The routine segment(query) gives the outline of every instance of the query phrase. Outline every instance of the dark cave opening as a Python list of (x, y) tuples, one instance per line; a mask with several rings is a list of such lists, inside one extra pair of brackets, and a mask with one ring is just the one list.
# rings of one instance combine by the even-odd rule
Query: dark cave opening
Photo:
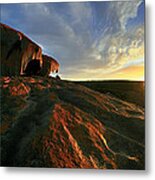
[(41, 71), (40, 60), (34, 59), (30, 61), (29, 62), (27, 65), (26, 69), (24, 71), (25, 75), (30, 76), (35, 75), (39, 75), (40, 71)]

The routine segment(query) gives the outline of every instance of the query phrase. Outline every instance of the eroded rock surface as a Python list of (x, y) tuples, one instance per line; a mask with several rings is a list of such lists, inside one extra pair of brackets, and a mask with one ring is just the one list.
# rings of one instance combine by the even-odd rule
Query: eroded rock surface
[(40, 47), (30, 39), (22, 33), (4, 24), (0, 23), (1, 41), (1, 55), (0, 59), (1, 67), (1, 76), (12, 76), (27, 75), (29, 76), (34, 75), (38, 75), (47, 76), (52, 72), (58, 72), (59, 68), (59, 64), (56, 60), (51, 57), (46, 55), (42, 55), (42, 51), (41, 47)]
[(43, 60), (43, 64), (42, 69), (40, 73), (42, 76), (49, 76), (50, 73), (58, 73), (59, 69), (59, 63), (53, 58), (49, 56), (45, 55), (42, 56)]
[(25, 70), (27, 65), (31, 60), (36, 59), (40, 61), (40, 65), (42, 66), (42, 50), (37, 44), (32, 41), (22, 33), (6, 25), (2, 24), (0, 24), (1, 40), (1, 60), (0, 58), (1, 64), (1, 75), (4, 76), (9, 76), (20, 75), (24, 74), (24, 70)]
[(1, 137), (2, 153), (1, 166), (47, 167), (68, 168), (90, 168), (113, 169), (144, 169), (145, 136), (144, 109), (132, 103), (127, 102), (108, 94), (99, 93), (80, 85), (51, 78), (31, 77), (3, 77), (1, 80), (2, 94), (1, 92), (2, 105)]

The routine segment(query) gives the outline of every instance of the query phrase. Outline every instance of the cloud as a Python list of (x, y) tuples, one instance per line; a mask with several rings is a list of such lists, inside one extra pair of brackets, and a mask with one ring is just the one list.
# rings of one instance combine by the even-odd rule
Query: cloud
[[(121, 69), (131, 65), (138, 59), (144, 59), (144, 29), (143, 25), (135, 25), (131, 30), (127, 29), (127, 24), (129, 19), (133, 19), (137, 16), (138, 8), (142, 2), (140, 1), (128, 2), (109, 2), (91, 3), (87, 2), (83, 3), (41, 3), (35, 4), (31, 3), (27, 4), (9, 5), (2, 6), (2, 21), (7, 22), (23, 31), (27, 35), (42, 46), (44, 53), (55, 57), (59, 62), (61, 66), (61, 70), (62, 78), (82, 77), (87, 77), (90, 79), (98, 77), (102, 74), (103, 78), (107, 74), (113, 73)], [(11, 18), (13, 13), (15, 18)]]
[(122, 30), (125, 30), (126, 29), (127, 21), (131, 18), (133, 18), (137, 16), (137, 10), (139, 6), (142, 2), (143, 1), (128, 1), (124, 2), (122, 1), (118, 1), (120, 2), (111, 3), (110, 10), (110, 12), (115, 11), (119, 20), (120, 24)]

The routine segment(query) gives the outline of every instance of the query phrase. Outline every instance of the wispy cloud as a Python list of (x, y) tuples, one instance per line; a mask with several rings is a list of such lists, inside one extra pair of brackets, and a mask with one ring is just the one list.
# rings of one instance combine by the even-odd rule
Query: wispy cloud
[(7, 23), (21, 30), (42, 46), (44, 52), (55, 57), (59, 62), (61, 66), (61, 74), (63, 78), (77, 78), (81, 79), (85, 77), (89, 79), (92, 79), (99, 76), (99, 72), (104, 77), (109, 74), (131, 65), (139, 59), (143, 61), (144, 55), (144, 29), (143, 24), (134, 24), (131, 29), (127, 28), (128, 21), (137, 17), (138, 9), (142, 2), (142, 1), (126, 2), (107, 2), (91, 3), (87, 2), (83, 3), (52, 3), (28, 4), (2, 5), (2, 22)]

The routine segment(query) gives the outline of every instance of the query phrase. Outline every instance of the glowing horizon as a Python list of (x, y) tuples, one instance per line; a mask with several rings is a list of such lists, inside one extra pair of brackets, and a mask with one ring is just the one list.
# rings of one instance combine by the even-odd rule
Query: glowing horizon
[[(122, 80), (137, 81), (145, 81), (144, 70), (144, 66), (138, 67), (134, 66), (136, 67), (133, 66), (133, 67), (130, 68), (134, 68), (130, 70), (132, 71), (128, 71), (131, 75), (130, 78), (128, 75), (126, 78), (126, 73), (128, 72), (124, 73), (120, 71), (117, 75), (117, 72), (115, 75), (111, 75), (106, 77), (92, 78), (74, 77), (76, 78), (66, 78), (64, 77), (61, 79), (65, 80), (78, 81), (95, 81), (110, 80)], [(136, 77), (135, 78), (134, 74), (131, 74), (132, 73), (130, 72), (135, 71), (137, 72), (138, 69), (138, 72), (138, 73)]]

